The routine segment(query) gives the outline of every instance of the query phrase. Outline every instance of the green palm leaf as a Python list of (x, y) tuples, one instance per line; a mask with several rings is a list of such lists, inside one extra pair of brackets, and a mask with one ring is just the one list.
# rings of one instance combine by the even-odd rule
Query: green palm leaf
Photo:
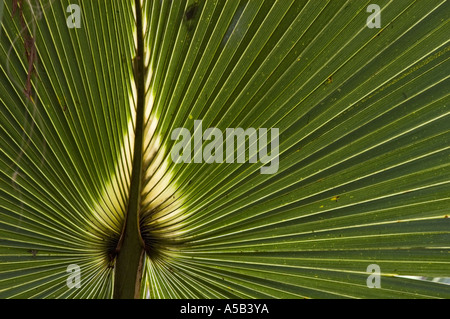
[[(376, 1), (382, 9), (380, 29), (367, 27), (369, 1), (246, 0), (168, 1), (6, 1), (0, 5), (0, 146), (0, 297), (9, 298), (277, 298), (450, 298), (450, 291), (446, 283), (412, 280), (406, 276), (449, 277), (449, 222), (448, 218), (450, 169), (449, 94), (449, 4), (443, 0), (417, 1)], [(175, 164), (171, 152), (177, 143), (172, 132), (183, 127), (195, 135), (196, 120), (202, 120), (203, 129), (212, 128), (279, 128), (279, 166), (276, 174), (261, 174), (262, 163), (207, 164), (200, 151), (194, 151), (191, 157), (200, 156), (202, 163)], [(367, 266), (375, 264), (381, 268), (381, 288), (369, 290)], [(81, 270), (81, 287), (68, 288), (68, 265), (78, 265)], [(76, 3), (81, 9), (81, 28), (69, 28), (71, 11), (66, 8)], [(263, 140), (259, 139), (242, 145), (248, 152)]]

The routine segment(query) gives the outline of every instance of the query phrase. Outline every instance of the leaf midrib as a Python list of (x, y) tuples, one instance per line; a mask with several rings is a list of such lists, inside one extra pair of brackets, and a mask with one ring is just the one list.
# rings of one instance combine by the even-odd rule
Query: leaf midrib
[(145, 95), (144, 48), (143, 23), (141, 6), (139, 0), (135, 0), (137, 43), (137, 49), (136, 56), (134, 60), (134, 72), (137, 95), (136, 123), (135, 128), (135, 141), (133, 157), (133, 163), (128, 206), (125, 224), (122, 233), (117, 250), (118, 253), (116, 262), (114, 286), (114, 293), (113, 297), (116, 299), (138, 299), (140, 295), (140, 286), (142, 278), (142, 271), (145, 252), (144, 245), (139, 228), (139, 217), (141, 196), (142, 178), (143, 148), (144, 122)]

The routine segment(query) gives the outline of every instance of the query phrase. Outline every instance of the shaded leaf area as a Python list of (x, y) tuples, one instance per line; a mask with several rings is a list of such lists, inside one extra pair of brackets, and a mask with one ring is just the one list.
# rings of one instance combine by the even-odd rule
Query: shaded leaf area
[[(128, 195), (131, 161), (130, 145), (133, 146), (132, 107), (134, 99), (132, 93), (132, 60), (134, 52), (133, 34), (135, 26), (131, 5), (124, 1), (43, 1), (5, 1), (0, 42), (0, 253), (0, 296), (4, 298), (103, 298), (112, 296), (112, 270), (110, 260), (122, 230)], [(81, 7), (82, 29), (69, 29), (65, 20), (71, 15), (65, 11), (70, 4), (77, 4)], [(67, 266), (75, 263), (81, 267), (81, 289), (69, 289), (66, 282), (69, 276)], [(34, 41), (35, 56), (32, 62), (25, 41), (31, 37)], [(13, 14), (14, 9), (20, 13), (20, 17)], [(30, 76), (30, 62), (34, 71)]]
[[(448, 244), (450, 236), (448, 215), (450, 170), (448, 90), (449, 83), (448, 4), (444, 1), (377, 1), (382, 9), (382, 29), (370, 29), (366, 27), (368, 2), (360, 1), (216, 1), (149, 1), (144, 8), (149, 26), (146, 32), (148, 51), (148, 87), (149, 141), (156, 149), (147, 167), (149, 186), (143, 193), (142, 231), (149, 253), (142, 290), (142, 297), (159, 298), (408, 298), (450, 297), (448, 285), (423, 282), (396, 277), (402, 275), (446, 277), (449, 273)], [(173, 164), (170, 152), (175, 143), (171, 135), (175, 128), (186, 128), (193, 134), (195, 120), (202, 119), (204, 128), (280, 128), (280, 166), (277, 175), (260, 174), (261, 164)], [(382, 274), (381, 289), (369, 289), (366, 284), (369, 264), (379, 264)], [(185, 18), (195, 11), (197, 25)]]

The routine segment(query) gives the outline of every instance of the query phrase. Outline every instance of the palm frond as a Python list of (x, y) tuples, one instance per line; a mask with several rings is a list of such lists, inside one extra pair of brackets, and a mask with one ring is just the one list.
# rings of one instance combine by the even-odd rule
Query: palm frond
[[(382, 29), (367, 28), (369, 1), (245, 0), (236, 1), (214, 0), (146, 1), (86, 1), (39, 1), (5, 1), (0, 36), (0, 167), (0, 298), (105, 298), (113, 296), (116, 252), (122, 238), (131, 203), (138, 199), (140, 227), (146, 253), (140, 296), (146, 298), (450, 298), (446, 283), (412, 280), (408, 276), (449, 277), (449, 150), (449, 5), (446, 0), (412, 1), (378, 0), (382, 12)], [(198, 119), (207, 128), (279, 129), (279, 166), (276, 174), (261, 174), (262, 162), (241, 164), (208, 164), (199, 150), (190, 155), (202, 157), (202, 163), (176, 164), (170, 154), (176, 143), (172, 132), (183, 127), (194, 135)], [(82, 27), (74, 30), (66, 26), (68, 4), (79, 4), (82, 14)], [(68, 265), (80, 265), (82, 282), (80, 290), (66, 287)], [(367, 267), (373, 263), (381, 268), (381, 289), (367, 288)], [(241, 146), (248, 152), (262, 141), (260, 137)], [(133, 171), (142, 174), (141, 184), (133, 188)], [(142, 165), (133, 169), (137, 156), (142, 156)], [(142, 65), (145, 78), (135, 76)], [(143, 46), (143, 55), (138, 54), (140, 42)], [(129, 190), (141, 189), (139, 196)]]

